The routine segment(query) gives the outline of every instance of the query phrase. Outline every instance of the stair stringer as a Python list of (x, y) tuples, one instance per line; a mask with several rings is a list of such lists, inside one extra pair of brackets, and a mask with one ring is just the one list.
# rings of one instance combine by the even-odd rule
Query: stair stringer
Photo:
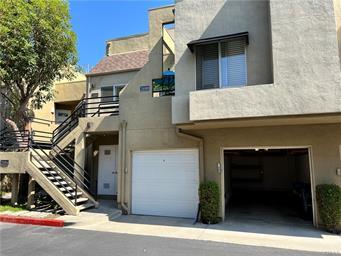
[(79, 213), (79, 209), (51, 182), (39, 169), (32, 164), (30, 159), (29, 158), (27, 165), (27, 171), (30, 176), (52, 197), (63, 209), (67, 214), (72, 215), (78, 215)]

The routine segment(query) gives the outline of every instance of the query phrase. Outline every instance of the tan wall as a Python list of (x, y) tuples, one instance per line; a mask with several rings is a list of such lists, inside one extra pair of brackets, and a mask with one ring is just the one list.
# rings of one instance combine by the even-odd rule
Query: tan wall
[(84, 79), (83, 81), (64, 83), (60, 83), (55, 85), (55, 92), (56, 90), (54, 102), (58, 102), (78, 101), (82, 98), (86, 91), (86, 83)]
[(129, 81), (136, 75), (138, 71), (131, 71), (129, 72), (125, 72), (112, 74), (96, 76), (88, 76), (87, 83), (88, 97), (90, 97), (91, 93), (99, 93), (99, 96), (101, 96), (100, 92), (100, 88), (106, 86), (111, 86), (115, 84), (128, 84)]
[[(270, 0), (270, 12), (273, 68), (274, 83), (267, 84), (258, 81), (258, 85), (224, 89), (195, 91), (195, 67), (194, 56), (187, 48), (186, 44), (191, 40), (199, 38), (203, 35), (209, 36), (232, 33), (227, 29), (234, 28), (239, 31), (243, 29), (251, 31), (249, 49), (256, 43), (257, 35), (253, 33), (254, 29), (263, 31), (266, 35), (266, 27), (262, 12), (267, 8), (256, 8), (261, 5), (265, 5), (267, 1), (207, 1), (186, 0), (177, 2), (176, 47), (176, 96), (173, 100), (173, 123), (180, 123), (201, 120), (271, 116), (334, 113), (341, 111), (340, 68), (339, 55), (335, 30), (335, 22), (333, 4), (332, 0), (322, 1), (282, 1)], [(226, 15), (234, 5), (244, 11), (254, 7), (252, 14), (237, 17)], [(255, 52), (247, 52), (247, 58), (266, 56), (263, 51)], [(248, 67), (248, 75), (257, 75), (257, 70)], [(257, 61), (254, 65), (264, 67), (262, 61)], [(271, 69), (265, 65), (269, 75)], [(244, 27), (247, 23), (251, 27)], [(208, 4), (213, 8), (207, 8)], [(228, 17), (234, 17), (233, 21)], [(185, 23), (188, 19), (189, 24)]]
[(0, 173), (2, 174), (6, 173), (10, 174), (19, 173), (25, 173), (27, 168), (27, 162), (29, 158), (29, 152), (0, 152), (0, 160), (8, 160), (10, 164), (6, 167), (0, 167)]
[(311, 147), (312, 157), (312, 166), (313, 178), (315, 181), (315, 185), (325, 183), (334, 183), (341, 186), (341, 176), (336, 176), (336, 169), (341, 167), (341, 154), (340, 150), (341, 140), (341, 125), (336, 124), (334, 125), (317, 125), (295, 126), (262, 127), (252, 128), (238, 128), (216, 129), (197, 131), (192, 131), (193, 134), (200, 136), (204, 138), (205, 165), (205, 179), (216, 181), (220, 185), (221, 177), (217, 170), (217, 164), (221, 161), (220, 154), (223, 147), (235, 148), (266, 147)]
[[(132, 170), (131, 163), (131, 152), (135, 150), (140, 150), (186, 148), (198, 147), (198, 142), (181, 138), (176, 135), (176, 128), (171, 122), (171, 97), (152, 98), (151, 85), (152, 79), (161, 77), (162, 71), (162, 23), (172, 21), (174, 17), (172, 10), (175, 7), (169, 7), (149, 11), (149, 46), (150, 48), (149, 61), (133, 78), (120, 96), (120, 120), (127, 120), (126, 143), (126, 157), (127, 171), (122, 179), (125, 185), (123, 201), (127, 203), (131, 208), (131, 174)], [(140, 92), (140, 86), (150, 85), (150, 90), (147, 92)], [(124, 170), (120, 170), (122, 175)]]
[(110, 40), (107, 41), (107, 45), (109, 45), (108, 54), (109, 55), (117, 54), (120, 53), (136, 51), (146, 49), (148, 49), (149, 43), (149, 41), (148, 34), (141, 34), (139, 35), (134, 35), (127, 37)]
[(54, 87), (55, 93), (55, 99), (44, 104), (42, 108), (34, 110), (35, 116), (37, 118), (45, 119), (50, 121), (50, 123), (42, 121), (44, 123), (38, 123), (41, 121), (35, 120), (38, 122), (32, 122), (32, 129), (34, 130), (52, 132), (57, 126), (55, 123), (55, 103), (65, 103), (76, 102), (80, 100), (86, 92), (86, 85), (85, 76), (77, 73), (76, 78), (72, 81), (65, 81), (65, 80), (55, 83)]
[[(333, 0), (334, 4), (334, 10), (336, 26), (336, 29), (338, 41), (339, 55), (341, 61), (341, 0)], [(341, 62), (340, 61), (340, 66), (341, 64)]]

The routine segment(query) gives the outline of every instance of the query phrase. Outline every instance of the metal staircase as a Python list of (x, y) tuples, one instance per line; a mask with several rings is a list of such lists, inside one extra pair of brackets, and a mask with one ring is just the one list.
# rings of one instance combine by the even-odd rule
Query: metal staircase
[(107, 115), (118, 115), (119, 111), (119, 104), (118, 97), (109, 96), (109, 97), (86, 98), (82, 99), (70, 116), (51, 133), (44, 131), (13, 131), (6, 129), (0, 130), (0, 151), (7, 152), (30, 151), (30, 157), (27, 164), (27, 171), (38, 183), (63, 209), (67, 214), (76, 215), (82, 210), (92, 207), (97, 207), (98, 204), (90, 192), (90, 174), (74, 161), (74, 153), (75, 141), (71, 135), (78, 126), (80, 117), (91, 117)]

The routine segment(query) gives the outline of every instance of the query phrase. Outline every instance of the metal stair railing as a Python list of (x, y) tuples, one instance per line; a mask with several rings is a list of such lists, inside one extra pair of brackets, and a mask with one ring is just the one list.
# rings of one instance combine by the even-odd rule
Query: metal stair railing
[[(35, 144), (32, 140), (29, 144), (33, 154), (31, 155), (34, 160), (37, 162), (31, 161), (33, 165), (35, 165), (39, 170), (44, 169), (48, 174), (54, 178), (54, 181), (50, 180), (51, 184), (55, 182), (59, 185), (64, 189), (65, 193), (65, 196), (70, 202), (76, 206), (77, 206), (78, 188), (78, 184), (74, 182), (74, 187), (63, 179), (63, 177), (61, 177), (53, 166), (44, 159), (44, 157), (52, 161), (48, 154), (37, 144)], [(68, 188), (69, 187), (73, 188), (74, 194), (75, 195), (72, 194)], [(66, 192), (70, 194), (70, 198), (66, 196)], [(57, 179), (58, 176), (62, 178), (62, 179)], [(35, 163), (39, 163), (40, 167)], [(64, 185), (63, 182), (67, 182)]]
[(62, 170), (72, 181), (76, 183), (84, 189), (90, 194), (90, 177), (89, 173), (76, 162), (62, 149), (57, 145), (53, 145), (51, 142), (52, 137), (52, 133), (41, 131), (32, 131), (32, 141), (42, 149), (46, 149), (46, 145), (50, 142), (50, 147), (47, 147), (50, 151), (48, 155), (50, 160)]
[(27, 130), (18, 130), (12, 131), (14, 130), (3, 129), (1, 133), (0, 134), (0, 151), (27, 151), (29, 147), (29, 131)]
[(51, 152), (49, 153), (55, 153), (56, 155), (52, 157), (52, 161), (57, 165), (64, 171), (66, 171), (66, 174), (77, 183), (84, 189), (89, 193), (90, 193), (90, 181), (88, 172), (87, 172), (77, 163), (70, 157), (59, 147), (55, 145), (55, 146), (51, 148)]
[(52, 135), (52, 144), (56, 144), (60, 141), (75, 128), (76, 128), (79, 122), (79, 117), (83, 117), (84, 115), (84, 102), (82, 99), (81, 102), (77, 105), (75, 109), (68, 118), (67, 118), (60, 124), (58, 126), (53, 132)]
[(84, 100), (84, 106), (85, 116), (88, 117), (93, 117), (98, 116), (98, 117), (104, 114), (107, 115), (118, 115), (119, 113), (119, 96), (102, 96), (104, 97), (86, 98)]
[(64, 120), (53, 132), (52, 138), (52, 143), (56, 144), (62, 140), (68, 134), (75, 128), (76, 128), (79, 122), (79, 118), (84, 117), (92, 117), (104, 115), (119, 115), (119, 96), (105, 96), (103, 97), (97, 97), (83, 98), (76, 107), (69, 117)]

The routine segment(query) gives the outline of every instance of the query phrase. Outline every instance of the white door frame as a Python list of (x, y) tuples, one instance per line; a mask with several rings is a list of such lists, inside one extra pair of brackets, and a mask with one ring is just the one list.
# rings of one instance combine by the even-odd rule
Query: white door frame
[(117, 173), (115, 175), (114, 172), (117, 172), (117, 164), (118, 161), (117, 156), (118, 154), (117, 149), (117, 145), (113, 144), (109, 144), (111, 145), (99, 145), (98, 154), (98, 164), (97, 181), (97, 194), (100, 194), (98, 189), (99, 187), (99, 182), (100, 166), (101, 165), (100, 160), (101, 148), (106, 147), (111, 147), (114, 151), (115, 162), (113, 167), (111, 171), (112, 171), (113, 175), (113, 177), (111, 177), (115, 180), (113, 181), (114, 185), (114, 191), (113, 195), (117, 195), (117, 184), (118, 180), (117, 175), (118, 177)]
[(317, 207), (315, 195), (315, 177), (313, 161), (313, 149), (311, 145), (306, 145), (304, 146), (261, 146), (239, 147), (221, 147), (220, 149), (221, 169), (220, 167), (221, 179), (221, 212), (223, 220), (225, 219), (225, 201), (224, 197), (225, 191), (225, 176), (224, 172), (225, 168), (224, 163), (224, 151), (227, 150), (237, 150), (268, 149), (308, 149), (309, 165), (310, 172), (311, 192), (312, 201), (313, 221), (313, 226), (318, 227), (317, 211)]

